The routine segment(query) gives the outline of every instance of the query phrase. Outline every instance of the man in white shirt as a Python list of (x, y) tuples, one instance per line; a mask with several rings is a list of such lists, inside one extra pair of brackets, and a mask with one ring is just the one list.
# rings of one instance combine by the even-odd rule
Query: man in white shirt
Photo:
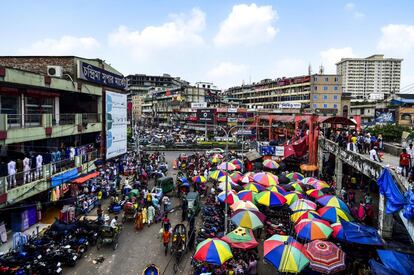
[(411, 159), (411, 167), (413, 167), (414, 165), (414, 150), (412, 142), (411, 144), (410, 142), (409, 147), (406, 148), (407, 153), (410, 155)]
[(347, 149), (348, 151), (357, 152), (357, 146), (351, 141), (352, 142), (348, 142), (347, 145)]
[(382, 162), (379, 157), (376, 150), (377, 149), (376, 145), (374, 148), (369, 151), (370, 157), (370, 159), (378, 162)]
[(118, 216), (116, 216), (111, 220), (110, 225), (110, 226), (112, 229), (116, 229), (118, 228), (118, 224), (117, 219), (118, 221)]
[(16, 170), (16, 162), (12, 160), (7, 164), (9, 180), (9, 188), (12, 187), (14, 187), (16, 183), (16, 176), (15, 178)]
[(42, 171), (43, 159), (42, 155), (38, 154), (36, 157), (36, 178), (37, 178), (41, 177)]
[(31, 180), (30, 167), (30, 159), (27, 157), (26, 156), (23, 160), (23, 164), (24, 178), (24, 185), (27, 182), (31, 182), (32, 178)]

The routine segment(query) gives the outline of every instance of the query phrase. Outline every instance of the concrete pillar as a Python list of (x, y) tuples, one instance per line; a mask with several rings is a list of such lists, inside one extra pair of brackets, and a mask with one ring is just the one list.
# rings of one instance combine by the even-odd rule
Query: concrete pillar
[(380, 194), (379, 200), (378, 215), (378, 227), (379, 233), (384, 239), (388, 239), (392, 238), (393, 224), (393, 216), (390, 214), (386, 214), (385, 211), (386, 207), (385, 205), (386, 201), (384, 196)]
[(7, 131), (8, 127), (8, 115), (6, 114), (0, 114), (0, 130), (3, 131)]
[(335, 162), (335, 166), (336, 184), (336, 191), (338, 195), (340, 194), (340, 190), (342, 189), (343, 169), (343, 163), (341, 159), (337, 156), (336, 155)]
[(55, 124), (58, 125), (59, 125), (60, 117), (60, 110), (59, 97), (55, 97), (54, 104), (54, 108)]

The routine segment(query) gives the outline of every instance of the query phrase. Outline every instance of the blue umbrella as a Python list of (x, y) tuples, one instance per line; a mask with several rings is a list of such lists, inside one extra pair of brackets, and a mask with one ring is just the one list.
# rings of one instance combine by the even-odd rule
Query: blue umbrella
[(400, 274), (413, 274), (414, 268), (414, 255), (411, 255), (395, 251), (389, 250), (382, 250), (378, 249), (377, 252), (382, 262), (387, 268), (392, 270)]

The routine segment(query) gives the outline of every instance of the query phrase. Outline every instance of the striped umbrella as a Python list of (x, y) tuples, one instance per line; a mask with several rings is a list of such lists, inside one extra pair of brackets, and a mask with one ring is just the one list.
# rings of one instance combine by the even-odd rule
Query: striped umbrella
[(204, 183), (206, 182), (206, 178), (204, 176), (198, 175), (199, 176), (194, 176), (192, 179), (193, 182), (196, 183)]
[(286, 203), (286, 200), (283, 195), (279, 194), (279, 193), (266, 190), (267, 191), (263, 191), (255, 195), (255, 201), (260, 204), (266, 206), (273, 207), (277, 206), (281, 206)]
[(240, 200), (253, 202), (253, 191), (247, 190), (242, 190), (240, 191), (239, 191), (237, 195)]
[(215, 170), (211, 172), (210, 171), (209, 177), (212, 179), (217, 180), (221, 177), (225, 176), (227, 173), (225, 171), (219, 170)]
[(290, 205), (291, 210), (293, 211), (304, 210), (316, 210), (317, 207), (315, 203), (309, 200), (304, 199), (300, 199)]
[(242, 176), (240, 172), (238, 171), (233, 172), (231, 175), (230, 173), (230, 178), (235, 182), (237, 183), (238, 182), (242, 179)]
[(319, 215), (320, 213), (321, 218), (325, 220), (333, 223), (340, 222), (341, 219), (347, 221), (353, 221), (352, 217), (348, 212), (336, 207), (330, 206), (326, 206), (319, 209), (318, 210)]
[(257, 213), (254, 212), (250, 210), (238, 210), (232, 215), (231, 220), (235, 225), (246, 228), (253, 229), (259, 228), (263, 227), (263, 224)]
[(280, 166), (276, 161), (269, 159), (267, 159), (263, 161), (263, 166), (269, 169), (270, 169), (274, 170), (279, 168)]
[(306, 193), (309, 197), (316, 199), (320, 198), (321, 196), (325, 195), (322, 191), (315, 189), (309, 189), (311, 190), (307, 190)]
[(294, 273), (298, 273), (302, 271), (309, 263), (309, 261), (303, 253), (304, 247), (290, 236), (285, 236), (276, 234), (271, 237), (265, 241), (263, 246), (264, 252), (264, 258), (274, 266), (279, 272)]
[(304, 198), (304, 195), (300, 193), (295, 191), (290, 191), (292, 192), (286, 192), (284, 195), (285, 199), (286, 198), (288, 206), (289, 205), (291, 205), (298, 200)]
[(285, 195), (287, 193), (285, 189), (279, 185), (275, 185), (277, 186), (271, 186), (267, 188), (266, 189), (270, 191), (277, 192), (283, 195)]
[(233, 163), (229, 162), (222, 162), (221, 164), (217, 166), (218, 169), (228, 171), (232, 171), (237, 169), (237, 168)]
[(265, 172), (261, 172), (259, 173), (255, 173), (253, 177), (254, 181), (265, 187), (267, 187), (278, 184), (278, 180), (277, 176), (276, 176), (271, 173)]
[(300, 181), (305, 178), (304, 177), (301, 173), (296, 172), (292, 172), (290, 173), (289, 173), (285, 176), (288, 178), (292, 181), (298, 181), (298, 180)]
[(239, 200), (230, 206), (230, 207), (233, 211), (242, 210), (251, 210), (258, 211), (258, 209), (256, 205), (249, 201), (247, 201)]
[(231, 250), (228, 244), (221, 240), (208, 238), (197, 245), (196, 251), (193, 257), (196, 261), (203, 262), (216, 265), (221, 265), (225, 262), (233, 257)]
[(331, 206), (339, 208), (348, 212), (349, 214), (349, 211), (348, 207), (345, 202), (344, 202), (336, 196), (332, 195), (325, 195), (316, 200), (318, 201), (317, 202), (324, 206)]
[(265, 188), (258, 184), (254, 183), (249, 183), (245, 185), (242, 187), (246, 190), (249, 190), (257, 193), (265, 190)]
[(328, 222), (318, 219), (302, 219), (302, 220), (298, 222), (295, 226), (295, 233), (296, 231), (298, 237), (304, 240), (327, 239), (328, 239), (331, 234), (333, 231), (330, 226)]
[(317, 211), (309, 210), (298, 210), (300, 211), (295, 211), (291, 216), (291, 221), (295, 223), (297, 223), (303, 219), (319, 219), (321, 218)]
[(234, 204), (235, 202), (239, 201), (239, 199), (235, 191), (231, 190), (227, 192), (227, 196), (226, 196), (224, 191), (218, 194), (218, 199), (222, 202), (228, 203), (230, 205)]
[(304, 245), (305, 249), (306, 249), (305, 253), (310, 261), (310, 266), (312, 270), (319, 272), (323, 274), (330, 274), (338, 272), (346, 269), (345, 260), (345, 253), (339, 248), (331, 242), (319, 240), (315, 240), (311, 242)]

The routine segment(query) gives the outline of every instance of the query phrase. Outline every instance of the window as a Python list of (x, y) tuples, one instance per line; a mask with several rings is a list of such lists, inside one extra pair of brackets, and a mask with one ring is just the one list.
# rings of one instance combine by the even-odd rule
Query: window
[(328, 100), (328, 95), (323, 95), (323, 99), (326, 100)]
[(335, 104), (333, 105), (334, 109), (337, 109), (337, 104)]
[(338, 98), (337, 94), (336, 96), (335, 94), (333, 97), (334, 100), (337, 100)]
[(317, 109), (315, 108), (317, 108), (317, 104), (313, 104), (313, 108)]
[(326, 76), (325, 81), (328, 82), (329, 80), (328, 76), (327, 78)]
[(324, 86), (323, 89), (324, 91), (328, 90), (328, 86)]
[(317, 86), (314, 86), (314, 90), (316, 91), (317, 90)]
[(317, 95), (313, 95), (313, 99), (316, 100), (318, 99), (318, 96)]
[(323, 104), (323, 108), (327, 108), (327, 104)]
[(312, 79), (316, 82), (317, 81), (317, 77), (316, 76)]
[(334, 90), (337, 91), (338, 90), (338, 86), (334, 86)]

